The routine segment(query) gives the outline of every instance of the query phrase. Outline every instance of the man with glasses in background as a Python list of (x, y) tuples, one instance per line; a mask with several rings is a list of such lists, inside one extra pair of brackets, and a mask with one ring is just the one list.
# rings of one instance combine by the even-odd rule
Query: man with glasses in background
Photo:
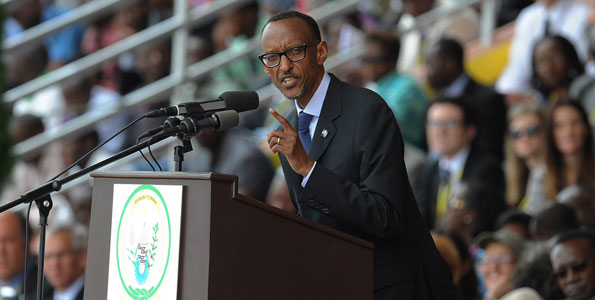
[(427, 226), (431, 229), (437, 227), (442, 221), (455, 188), (461, 182), (473, 178), (491, 185), (499, 192), (503, 189), (504, 179), (502, 170), (497, 159), (477, 150), (473, 142), (476, 136), (476, 119), (473, 109), (467, 102), (460, 98), (439, 98), (431, 102), (426, 114), (426, 129), (428, 146), (431, 158), (424, 165), (414, 185), (414, 189), (420, 211), (425, 219)]
[(555, 276), (560, 287), (569, 300), (595, 300), (595, 232), (582, 229), (561, 234), (554, 239), (553, 246), (550, 254)]
[(408, 180), (403, 158), (403, 141), (393, 113), (380, 96), (369, 90), (344, 83), (325, 71), (323, 65), (328, 55), (326, 42), (322, 40), (318, 25), (311, 17), (294, 11), (280, 13), (270, 18), (262, 31), (261, 42), (263, 54), (258, 57), (263, 62), (265, 72), (285, 97), (295, 101), (295, 109), (285, 118), (271, 108), (270, 113), (280, 122), (281, 128), (267, 133), (270, 150), (279, 154), (292, 201), (300, 216), (359, 237), (374, 243), (374, 299), (459, 299), (448, 267), (437, 251), (418, 211)]

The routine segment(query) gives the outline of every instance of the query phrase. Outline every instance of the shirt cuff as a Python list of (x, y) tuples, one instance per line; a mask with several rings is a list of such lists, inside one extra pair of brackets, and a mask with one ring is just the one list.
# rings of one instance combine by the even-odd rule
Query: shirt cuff
[(317, 163), (315, 160), (314, 163), (311, 169), (308, 174), (304, 177), (301, 183), (302, 188), (304, 188), (306, 185), (308, 181), (308, 180), (312, 173)]

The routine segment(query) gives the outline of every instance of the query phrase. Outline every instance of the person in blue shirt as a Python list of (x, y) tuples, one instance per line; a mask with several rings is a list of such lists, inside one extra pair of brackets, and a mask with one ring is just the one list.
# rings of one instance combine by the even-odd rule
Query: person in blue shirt
[(365, 50), (362, 59), (362, 77), (366, 83), (366, 87), (378, 93), (386, 102), (393, 112), (399, 124), (403, 138), (407, 142), (421, 149), (425, 149), (425, 112), (428, 105), (428, 101), (422, 90), (414, 78), (407, 75), (396, 73), (396, 66), (399, 55), (400, 43), (398, 37), (388, 32), (377, 32), (366, 34)]

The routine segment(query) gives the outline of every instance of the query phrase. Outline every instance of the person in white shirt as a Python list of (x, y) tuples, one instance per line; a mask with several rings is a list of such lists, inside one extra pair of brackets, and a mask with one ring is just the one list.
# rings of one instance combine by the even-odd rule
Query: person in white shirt
[(52, 297), (46, 297), (46, 299), (59, 300), (83, 300), (84, 274), (87, 255), (87, 229), (81, 225), (70, 225), (63, 224), (51, 229), (46, 242), (45, 267), (45, 275), (48, 281), (54, 289)]
[(588, 49), (588, 40), (586, 36), (588, 23), (588, 8), (584, 3), (573, 0), (537, 0), (536, 2), (522, 11), (517, 19), (515, 26), (515, 31), (508, 58), (508, 64), (495, 85), (497, 92), (508, 95), (508, 100), (510, 104), (531, 93), (530, 81), (532, 74), (532, 53), (535, 43), (546, 35), (561, 35), (573, 43), (581, 59), (586, 61)]

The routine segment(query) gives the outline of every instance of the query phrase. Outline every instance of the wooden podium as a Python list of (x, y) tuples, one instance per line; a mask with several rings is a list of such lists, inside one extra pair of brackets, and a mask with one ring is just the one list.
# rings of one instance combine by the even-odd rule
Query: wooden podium
[(372, 261), (373, 245), (366, 241), (288, 213), (237, 193), (237, 177), (210, 173), (158, 172), (97, 172), (92, 174), (94, 181), (84, 299), (107, 299), (108, 264), (109, 260), (113, 185), (119, 184), (183, 185), (180, 256), (178, 284), (178, 299), (240, 300), (343, 299), (373, 299)]

